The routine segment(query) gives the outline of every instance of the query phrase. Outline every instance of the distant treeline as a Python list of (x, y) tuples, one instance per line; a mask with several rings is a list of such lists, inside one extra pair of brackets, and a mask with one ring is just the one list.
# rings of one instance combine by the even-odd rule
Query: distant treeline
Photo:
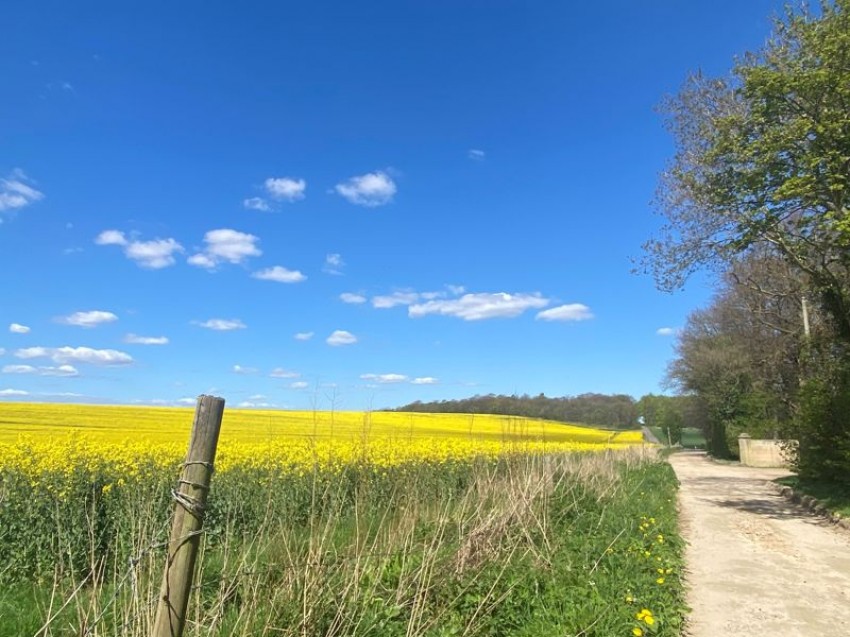
[(388, 411), (437, 413), (481, 413), (531, 417), (574, 423), (578, 423), (624, 429), (638, 427), (638, 404), (633, 397), (624, 394), (610, 395), (587, 393), (582, 395), (549, 398), (542, 393), (536, 396), (522, 395), (478, 395), (464, 399), (429, 402), (418, 401)]

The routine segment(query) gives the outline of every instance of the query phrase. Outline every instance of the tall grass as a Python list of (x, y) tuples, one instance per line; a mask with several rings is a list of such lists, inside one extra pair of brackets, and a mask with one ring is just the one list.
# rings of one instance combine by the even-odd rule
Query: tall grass
[[(584, 635), (677, 634), (681, 617), (680, 550), (672, 504), (676, 478), (648, 452), (633, 450), (588, 454), (510, 455), (500, 459), (450, 463), (417, 462), (390, 468), (354, 465), (341, 472), (312, 471), (304, 475), (235, 470), (214, 478), (200, 564), (191, 601), (186, 636), (233, 635), (345, 636)], [(140, 637), (149, 635), (159, 588), (169, 513), (168, 477), (103, 492), (102, 485), (79, 486), (75, 511), (41, 502), (30, 486), (4, 481), (0, 498), (0, 569), (0, 635)]]

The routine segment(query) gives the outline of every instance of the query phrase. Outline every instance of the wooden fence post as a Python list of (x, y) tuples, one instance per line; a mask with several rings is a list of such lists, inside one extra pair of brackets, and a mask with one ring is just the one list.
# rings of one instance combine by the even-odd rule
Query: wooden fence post
[(201, 534), (206, 503), (224, 409), (224, 398), (202, 395), (198, 397), (189, 446), (178, 487), (173, 492), (176, 504), (159, 601), (151, 637), (181, 637), (185, 626), (186, 614)]

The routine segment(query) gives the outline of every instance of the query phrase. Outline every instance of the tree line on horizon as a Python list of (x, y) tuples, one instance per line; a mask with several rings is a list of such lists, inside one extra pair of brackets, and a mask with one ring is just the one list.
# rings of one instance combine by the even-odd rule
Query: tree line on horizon
[(611, 395), (595, 393), (587, 393), (575, 396), (548, 397), (541, 393), (535, 396), (523, 395), (499, 395), (495, 394), (477, 395), (468, 398), (427, 402), (418, 401), (390, 410), (404, 412), (490, 414), (527, 417), (621, 429), (634, 428), (638, 426), (641, 413), (640, 403), (631, 396), (624, 394)]

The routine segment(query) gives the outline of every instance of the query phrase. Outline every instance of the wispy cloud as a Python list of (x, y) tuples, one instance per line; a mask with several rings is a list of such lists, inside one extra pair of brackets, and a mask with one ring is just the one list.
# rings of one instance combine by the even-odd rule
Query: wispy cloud
[(205, 245), (203, 251), (189, 257), (188, 264), (212, 270), (224, 262), (239, 264), (251, 257), (260, 256), (262, 252), (257, 245), (259, 238), (253, 235), (230, 229), (218, 229), (205, 232), (204, 241)]
[(314, 336), (314, 332), (310, 331), (311, 332), (299, 332), (293, 335), (293, 339), (300, 341), (306, 341), (310, 340)]
[(395, 373), (379, 374), (366, 373), (368, 374), (361, 374), (359, 379), (377, 382), (383, 384), (391, 384), (404, 382), (409, 378), (405, 375)]
[[(44, 198), (43, 193), (34, 188), (31, 184), (32, 182), (21, 169), (16, 169), (5, 178), (0, 178), (0, 213), (13, 212), (24, 208)], [(2, 216), (0, 216), (0, 222), (2, 222)]]
[(297, 378), (301, 375), (299, 373), (281, 368), (274, 368), (269, 374), (270, 377), (275, 378), (280, 378), (284, 379), (293, 378)]
[(31, 331), (30, 327), (21, 324), (15, 323), (11, 323), (9, 326), (9, 332), (19, 334), (26, 334)]
[(258, 373), (259, 369), (252, 367), (247, 367), (237, 364), (235, 364), (232, 369), (233, 373), (240, 374), (249, 375)]
[(345, 265), (345, 263), (340, 254), (336, 253), (331, 253), (326, 255), (325, 262), (323, 268), (323, 272), (333, 275), (343, 275), (342, 271)]
[(276, 202), (287, 202), (292, 203), (305, 198), (305, 193), (307, 185), (304, 179), (288, 177), (270, 177), (265, 180), (263, 186), (266, 197), (254, 197), (248, 198), (243, 201), (243, 206), (248, 209), (267, 212), (274, 209), (269, 200)]
[(662, 327), (656, 330), (657, 335), (666, 337), (669, 336), (674, 336), (679, 332), (678, 328), (668, 327)]
[(304, 381), (297, 381), (290, 383), (289, 387), (292, 389), (296, 389), (298, 390), (305, 389), (309, 387), (309, 383)]
[(372, 305), (377, 309), (390, 309), (399, 306), (409, 306), (421, 302), (429, 301), (446, 298), (450, 296), (458, 296), (466, 290), (461, 286), (447, 285), (443, 291), (435, 291), (419, 292), (409, 289), (404, 289), (395, 291), (390, 294), (374, 296), (371, 300)]
[(305, 281), (307, 278), (303, 273), (297, 270), (289, 270), (281, 266), (276, 266), (255, 272), (251, 276), (257, 279), (277, 282), (282, 283), (296, 283)]
[(67, 325), (77, 326), (89, 329), (102, 324), (113, 322), (118, 320), (118, 316), (111, 312), (98, 310), (77, 312), (67, 316), (58, 318), (57, 322)]
[(482, 161), (486, 158), (486, 154), (483, 150), (477, 149), (469, 149), (467, 153), (468, 158), (478, 161)]
[(243, 401), (237, 404), (237, 408), (244, 409), (266, 409), (275, 408), (276, 404), (264, 401), (256, 401), (246, 400), (248, 401)]
[(36, 367), (29, 365), (7, 365), (2, 368), (2, 373), (13, 374), (31, 374), (45, 376), (51, 376), (66, 377), (77, 376), (79, 373), (77, 369), (71, 365), (66, 364), (57, 366), (44, 366)]
[(352, 204), (368, 207), (376, 207), (390, 203), (397, 190), (396, 184), (389, 175), (382, 171), (375, 172), (353, 177), (335, 186), (335, 191)]
[(101, 232), (95, 239), (95, 244), (103, 246), (118, 246), (122, 248), (126, 257), (133, 261), (140, 267), (147, 269), (160, 269), (174, 265), (176, 261), (175, 255), (185, 252), (183, 246), (173, 238), (161, 239), (157, 238), (149, 241), (129, 240), (123, 231), (109, 229)]
[(128, 344), (151, 345), (165, 345), (169, 343), (169, 339), (166, 337), (150, 337), (142, 336), (130, 333), (124, 337), (123, 341)]
[(350, 304), (362, 304), (366, 302), (366, 297), (360, 294), (347, 292), (339, 295), (340, 300), (345, 303)]
[(226, 319), (214, 318), (203, 322), (195, 321), (194, 324), (204, 328), (216, 331), (229, 331), (241, 329), (245, 329), (247, 326), (239, 319)]
[(75, 347), (66, 346), (58, 348), (34, 347), (19, 349), (15, 351), (14, 356), (23, 359), (48, 358), (61, 365), (76, 363), (81, 363), (104, 366), (114, 366), (127, 365), (133, 363), (133, 358), (127, 353), (111, 349), (96, 349), (88, 347)]
[(417, 377), (410, 382), (415, 385), (431, 385), (436, 384), (439, 382), (437, 378), (433, 377)]
[(22, 390), (9, 388), (0, 390), (0, 396), (8, 397), (17, 396), (30, 396), (29, 392)]
[(538, 293), (528, 294), (486, 293), (466, 294), (457, 299), (433, 300), (408, 306), (408, 315), (412, 318), (417, 318), (432, 314), (457, 317), (467, 321), (483, 320), (497, 318), (510, 318), (518, 316), (530, 309), (544, 308), (550, 301)]
[(380, 309), (387, 309), (402, 305), (411, 305), (422, 299), (421, 294), (413, 291), (398, 291), (388, 295), (381, 295), (373, 297), (371, 301), (373, 307)]
[(243, 206), (248, 209), (266, 212), (271, 211), (272, 209), (268, 202), (261, 197), (251, 197), (243, 200)]
[(588, 306), (578, 303), (574, 303), (554, 307), (538, 313), (535, 319), (547, 321), (579, 321), (592, 319), (594, 316)]
[(358, 341), (357, 337), (350, 332), (343, 330), (336, 330), (326, 339), (326, 343), (331, 346), (341, 346), (354, 344)]

